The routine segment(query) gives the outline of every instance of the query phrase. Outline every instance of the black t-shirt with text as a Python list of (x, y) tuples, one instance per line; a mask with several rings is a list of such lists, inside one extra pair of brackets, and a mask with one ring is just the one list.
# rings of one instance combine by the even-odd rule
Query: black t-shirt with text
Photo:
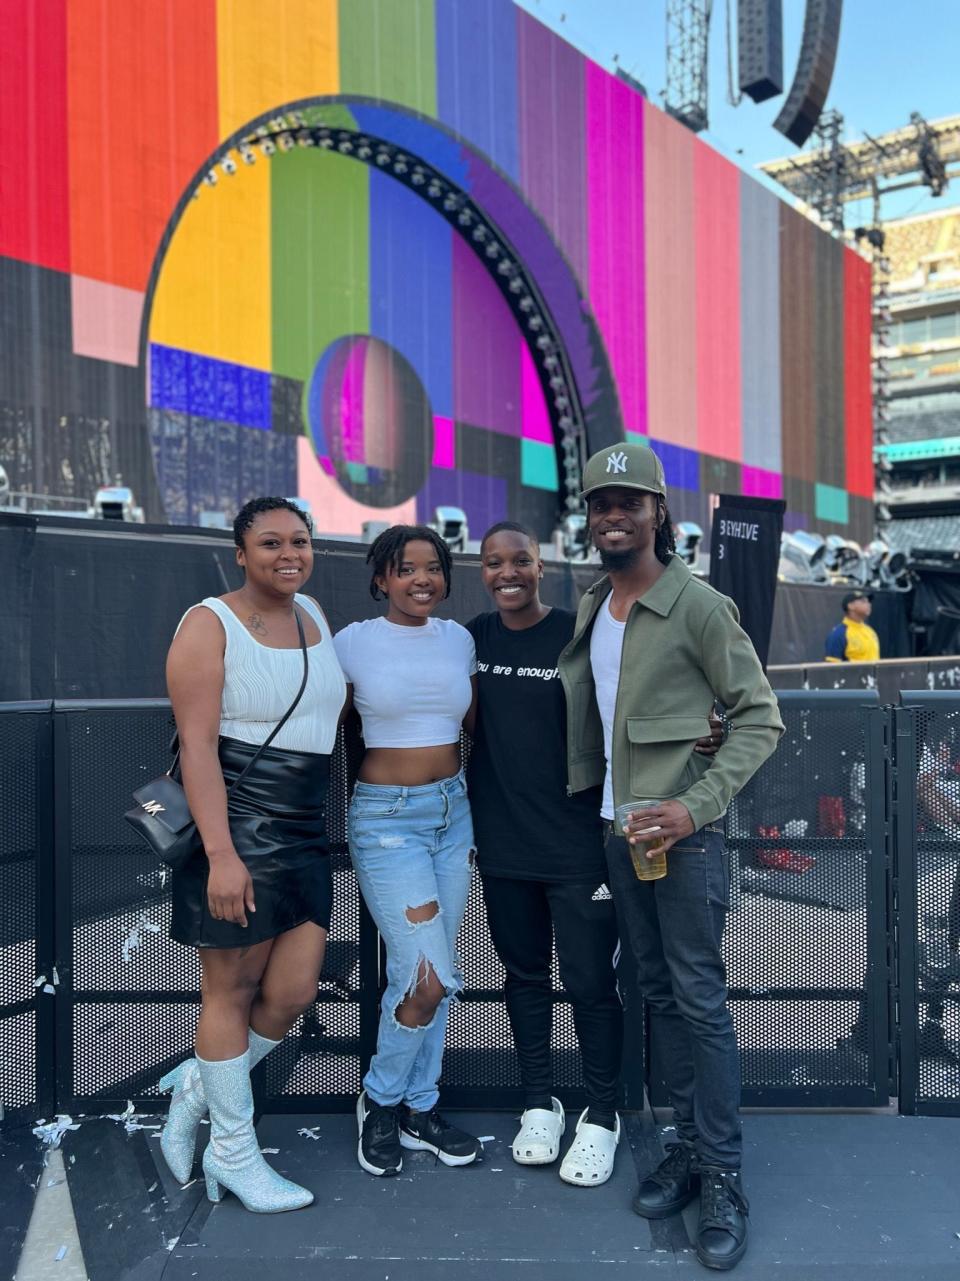
[(476, 733), (468, 765), (468, 785), (480, 871), (488, 875), (543, 881), (602, 881), (606, 874), (600, 814), (602, 790), (598, 787), (568, 797), (567, 786), (565, 697), (557, 668), (560, 653), (573, 637), (576, 615), (554, 607), (537, 625), (521, 630), (506, 629), (496, 612), (479, 615), (466, 625), (476, 644), (478, 671), (478, 708)]

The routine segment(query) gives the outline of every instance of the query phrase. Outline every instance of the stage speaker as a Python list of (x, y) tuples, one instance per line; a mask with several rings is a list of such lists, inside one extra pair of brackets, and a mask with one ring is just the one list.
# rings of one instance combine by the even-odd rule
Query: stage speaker
[(795, 76), (783, 107), (773, 126), (798, 146), (802, 146), (816, 127), (830, 88), (837, 53), (843, 0), (807, 0), (802, 43)]
[(783, 92), (783, 43), (782, 0), (738, 0), (738, 66), (740, 90), (758, 104)]

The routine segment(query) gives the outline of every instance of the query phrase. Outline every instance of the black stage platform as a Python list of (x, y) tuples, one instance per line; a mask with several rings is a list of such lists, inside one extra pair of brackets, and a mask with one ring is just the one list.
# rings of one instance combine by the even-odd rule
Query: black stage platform
[[(276, 1216), (249, 1215), (232, 1196), (214, 1208), (205, 1200), (202, 1178), (182, 1190), (173, 1183), (159, 1156), (156, 1129), (126, 1133), (116, 1121), (86, 1119), (63, 1139), (63, 1150), (89, 1281), (256, 1281), (326, 1277), (357, 1281), (596, 1281), (665, 1271), (676, 1277), (707, 1277), (690, 1247), (696, 1207), (671, 1220), (648, 1224), (629, 1211), (637, 1174), (659, 1160), (659, 1135), (648, 1116), (628, 1115), (614, 1178), (603, 1189), (573, 1189), (561, 1183), (554, 1168), (524, 1168), (513, 1164), (508, 1148), (517, 1120), (509, 1113), (462, 1114), (457, 1119), (488, 1140), (484, 1163), (451, 1171), (424, 1154), (407, 1153), (401, 1177), (380, 1181), (361, 1172), (355, 1160), (356, 1128), (351, 1116), (266, 1116), (257, 1126), (262, 1147), (280, 1149), (268, 1157), (283, 1173), (315, 1190), (316, 1203), (307, 1210)], [(960, 1272), (960, 1120), (904, 1117), (881, 1114), (757, 1114), (745, 1117), (747, 1190), (753, 1206), (751, 1251), (736, 1272), (738, 1279), (798, 1281), (955, 1281)]]

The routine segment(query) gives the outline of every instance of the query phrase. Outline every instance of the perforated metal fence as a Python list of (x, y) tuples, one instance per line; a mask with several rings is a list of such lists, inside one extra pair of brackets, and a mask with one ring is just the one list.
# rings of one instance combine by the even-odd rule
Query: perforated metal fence
[(900, 695), (904, 705), (894, 713), (895, 739), (893, 808), (895, 921), (898, 927), (896, 1000), (900, 1011), (900, 1102), (904, 1112), (960, 1116), (960, 694), (910, 692)]
[[(859, 1106), (883, 1104), (899, 1089), (904, 1110), (954, 1112), (960, 1105), (960, 989), (956, 945), (960, 833), (935, 799), (960, 805), (960, 695), (921, 696), (922, 707), (893, 712), (862, 691), (795, 691), (780, 697), (787, 732), (779, 750), (734, 805), (727, 821), (732, 897), (725, 944), (733, 1012), (742, 1050), (745, 1104), (792, 1106)], [(197, 1010), (198, 970), (193, 952), (168, 940), (167, 874), (121, 819), (133, 789), (166, 767), (172, 723), (167, 703), (158, 702), (0, 705), (0, 949), (0, 1096), (10, 1116), (122, 1106), (128, 1097), (143, 1105), (157, 1104), (156, 1081), (191, 1048)], [(375, 1042), (382, 967), (377, 933), (360, 900), (346, 853), (347, 751), (341, 739), (333, 764), (328, 823), (336, 892), (327, 960), (316, 1002), (281, 1048), (258, 1069), (260, 1102), (265, 1110), (333, 1110), (351, 1108)], [(522, 1095), (502, 994), (502, 971), (489, 939), (478, 883), (473, 885), (461, 938), (467, 990), (451, 1012), (442, 1090), (452, 1106), (517, 1106)], [(557, 1090), (568, 1103), (580, 1100), (582, 1083), (570, 1010), (555, 974), (554, 1065)], [(645, 1049), (645, 1024), (629, 971), (620, 975), (630, 1007), (624, 1081), (626, 1106), (642, 1103)]]
[(54, 967), (52, 837), (53, 791), (50, 703), (0, 704), (0, 952), (0, 1120), (12, 1121), (52, 1112), (54, 1095), (54, 1002), (61, 980)]
[(888, 720), (874, 694), (850, 691), (780, 693), (779, 698), (786, 731), (778, 749), (733, 803), (727, 822), (732, 891), (724, 948), (733, 1015), (741, 1051), (744, 1102), (753, 1105), (885, 1106), (891, 1092), (888, 1046), (887, 855), (885, 840), (885, 736)]

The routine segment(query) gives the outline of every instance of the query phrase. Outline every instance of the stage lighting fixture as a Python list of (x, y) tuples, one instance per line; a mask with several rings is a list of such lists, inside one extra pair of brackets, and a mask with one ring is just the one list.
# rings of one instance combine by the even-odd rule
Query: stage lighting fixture
[(371, 544), (382, 533), (390, 527), (390, 522), (381, 520), (367, 520), (362, 522), (361, 531), (361, 541), (366, 544)]
[(791, 533), (784, 532), (781, 537), (781, 551), (779, 572), (781, 577), (790, 581), (826, 583), (829, 577), (823, 563), (826, 552), (826, 544), (822, 537), (802, 531)]
[(119, 476), (115, 485), (102, 487), (95, 492), (92, 507), (94, 517), (98, 519), (121, 521), (132, 523), (144, 523), (144, 514), (142, 509), (136, 505), (131, 489), (121, 483)]
[(696, 568), (699, 560), (699, 549), (703, 534), (701, 527), (694, 522), (681, 521), (675, 525), (676, 547), (677, 554), (683, 562), (692, 568)]
[(867, 560), (861, 548), (855, 541), (845, 539), (838, 535), (832, 534), (827, 537), (823, 562), (825, 568), (832, 577), (860, 585), (866, 585), (870, 577)]
[(588, 557), (590, 548), (586, 514), (582, 512), (572, 512), (563, 517), (560, 527), (560, 538), (564, 556), (569, 560), (584, 560)]
[(225, 175), (232, 176), (237, 172), (237, 165), (231, 156), (227, 155), (221, 162), (221, 168)]
[(11, 488), (8, 476), (4, 468), (0, 465), (0, 507), (9, 505)]
[(452, 506), (438, 506), (435, 510), (434, 527), (452, 551), (465, 551), (469, 535), (467, 517), (463, 509)]

